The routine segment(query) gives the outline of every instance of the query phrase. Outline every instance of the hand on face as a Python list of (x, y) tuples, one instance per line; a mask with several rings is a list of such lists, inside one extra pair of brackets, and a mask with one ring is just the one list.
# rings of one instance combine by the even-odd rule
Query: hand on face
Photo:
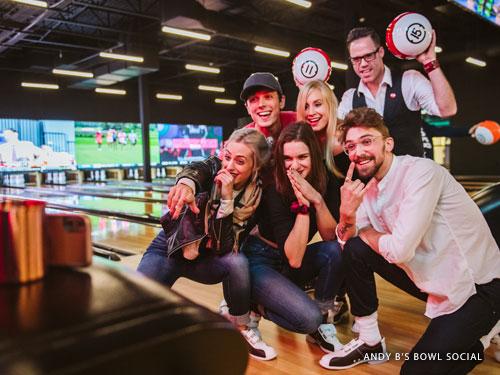
[(227, 169), (221, 169), (217, 174), (214, 180), (216, 184), (220, 187), (221, 191), (221, 198), (225, 200), (233, 200), (233, 189), (234, 179)]
[(185, 204), (187, 204), (193, 213), (198, 214), (200, 211), (196, 204), (193, 190), (188, 186), (181, 183), (176, 185), (171, 188), (168, 194), (167, 199), (167, 205), (171, 214), (172, 219), (176, 220), (179, 216)]
[(345, 181), (340, 190), (341, 192), (341, 198), (340, 215), (348, 217), (354, 217), (358, 208), (362, 201), (365, 194), (376, 182), (375, 178), (371, 178), (371, 179), (366, 185), (358, 179), (352, 181), (352, 178), (355, 166), (355, 162), (351, 162), (348, 170), (346, 176)]
[(310, 207), (310, 203), (307, 199), (292, 181), (290, 181), (292, 185), (293, 190), (299, 204), (302, 205), (306, 205), (304, 206)]
[(287, 175), (297, 197), (297, 192), (299, 192), (302, 198), (306, 200), (314, 205), (321, 203), (321, 195), (312, 187), (308, 181), (301, 176), (298, 172), (293, 169), (287, 170)]
[(416, 57), (417, 61), (423, 64), (425, 64), (431, 61), (436, 60), (436, 54), (435, 50), (436, 42), (436, 34), (434, 29), (432, 32), (432, 39), (428, 49)]

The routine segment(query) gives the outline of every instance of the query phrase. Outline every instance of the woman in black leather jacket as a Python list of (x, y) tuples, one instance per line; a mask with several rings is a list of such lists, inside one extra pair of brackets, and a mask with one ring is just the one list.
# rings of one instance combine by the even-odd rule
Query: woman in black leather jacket
[[(151, 278), (171, 287), (180, 276), (205, 284), (223, 283), (224, 297), (228, 304), (227, 318), (237, 326), (248, 343), (250, 355), (258, 359), (268, 360), (276, 356), (274, 350), (263, 342), (258, 334), (247, 326), (250, 322), (250, 279), (247, 258), (238, 252), (238, 246), (250, 229), (253, 216), (260, 202), (262, 191), (259, 172), (268, 159), (270, 151), (266, 141), (262, 134), (253, 129), (241, 129), (234, 132), (226, 143), (222, 153), (222, 161), (213, 157), (192, 166), (188, 166), (178, 175), (178, 182), (169, 196), (168, 204), (170, 209), (168, 223), (179, 226), (181, 230), (190, 229), (181, 227), (187, 225), (185, 217), (205, 214), (199, 211), (209, 210), (209, 223), (206, 234), (202, 239), (182, 247), (181, 251), (172, 251), (172, 245), (175, 236), (174, 231), (169, 231), (168, 238), (163, 229), (149, 246), (138, 267), (138, 271)], [(196, 207), (195, 194), (210, 192), (211, 198), (207, 207)], [(182, 212), (186, 203), (191, 212)], [(204, 223), (196, 218), (192, 222)]]

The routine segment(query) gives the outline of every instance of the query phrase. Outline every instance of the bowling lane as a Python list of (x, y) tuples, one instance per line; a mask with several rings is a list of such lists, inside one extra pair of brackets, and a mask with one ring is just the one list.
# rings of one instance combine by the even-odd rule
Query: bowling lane
[(54, 194), (63, 194), (61, 195), (72, 194), (83, 195), (107, 198), (124, 199), (133, 201), (157, 203), (164, 203), (167, 199), (167, 193), (134, 189), (118, 188), (103, 186), (98, 186), (82, 184), (83, 185), (69, 185), (65, 186), (49, 185), (45, 185), (40, 188), (27, 187), (25, 190), (30, 192)]
[(143, 202), (139, 202), (122, 199), (108, 198), (80, 195), (71, 193), (53, 192), (48, 191), (44, 192), (36, 192), (23, 189), (7, 188), (0, 188), (0, 194), (7, 197), (13, 197), (42, 200), (47, 202), (47, 207), (52, 208), (73, 211), (78, 211), (95, 215), (113, 217), (143, 223), (148, 224), (157, 225), (161, 216), (168, 211), (167, 206), (160, 203)]

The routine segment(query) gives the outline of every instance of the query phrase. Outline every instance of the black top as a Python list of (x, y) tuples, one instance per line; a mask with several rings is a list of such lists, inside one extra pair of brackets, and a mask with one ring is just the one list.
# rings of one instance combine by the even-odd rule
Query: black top
[[(394, 72), (392, 75), (392, 87), (388, 86), (386, 92), (383, 117), (386, 125), (389, 129), (391, 135), (394, 139), (394, 154), (399, 155), (403, 155), (408, 154), (413, 156), (422, 157), (424, 153), (423, 148), (421, 130), (423, 122), (421, 119), (420, 111), (412, 111), (408, 109), (404, 101), (401, 88), (402, 80), (402, 72)], [(353, 96), (352, 108), (367, 107), (364, 95), (356, 90)]]
[[(295, 223), (296, 214), (290, 211), (290, 207), (293, 201), (286, 198), (277, 192), (274, 185), (270, 185), (264, 190), (262, 200), (258, 210), (259, 222), (259, 231), (262, 237), (277, 244), (280, 251), (284, 251), (284, 244)], [(327, 172), (328, 179), (326, 193), (322, 196), (326, 204), (333, 217), (338, 221), (339, 216), (340, 196), (340, 185), (336, 178), (332, 174)], [(309, 235), (308, 240), (311, 240), (314, 235), (317, 231), (316, 213), (314, 207), (311, 206), (309, 213), (310, 217)]]

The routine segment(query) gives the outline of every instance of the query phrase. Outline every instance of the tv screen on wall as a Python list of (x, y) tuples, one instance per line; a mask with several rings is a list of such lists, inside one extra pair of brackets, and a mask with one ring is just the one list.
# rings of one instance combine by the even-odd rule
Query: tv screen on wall
[[(76, 159), (79, 166), (117, 165), (124, 165), (135, 164), (142, 165), (143, 160), (142, 151), (142, 145), (141, 124), (137, 123), (107, 122), (77, 122), (75, 124), (75, 139)], [(152, 129), (150, 134), (151, 144), (157, 145), (157, 138), (155, 129)], [(152, 155), (152, 163), (158, 162), (158, 157)]]
[(55, 168), (64, 167), (75, 168), (75, 130), (73, 121), (32, 119), (18, 119), (4, 118), (0, 120), (0, 167), (7, 168)]
[(193, 161), (200, 161), (211, 155), (218, 155), (223, 139), (223, 126), (191, 124), (186, 125), (176, 124), (157, 124), (158, 139), (160, 160), (161, 164), (172, 165), (183, 165)]
[(466, 10), (479, 16), (499, 26), (500, 26), (500, 0), (450, 0), (454, 3), (458, 5)]

